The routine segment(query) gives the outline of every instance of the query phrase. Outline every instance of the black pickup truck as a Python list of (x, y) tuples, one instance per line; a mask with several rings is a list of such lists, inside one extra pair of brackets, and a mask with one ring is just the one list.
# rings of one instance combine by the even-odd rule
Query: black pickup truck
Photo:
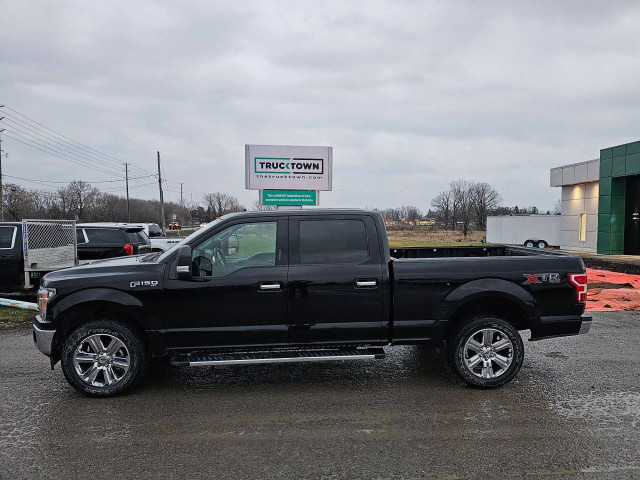
[(523, 362), (524, 346), (518, 330), (531, 330), (531, 340), (588, 332), (592, 318), (584, 314), (587, 284), (583, 261), (574, 255), (521, 247), (469, 247), (389, 249), (383, 218), (376, 212), (357, 210), (324, 210), (320, 209), (228, 214), (185, 238), (178, 246), (166, 252), (105, 260), (46, 274), (39, 293), (40, 312), (33, 327), (34, 340), (39, 350), (50, 357), (52, 368), (59, 360), (69, 384), (89, 396), (110, 396), (122, 392), (140, 379), (152, 358), (167, 355), (174, 365), (189, 366), (384, 358), (384, 345), (444, 344), (447, 357), (460, 378), (474, 387), (499, 387), (515, 377)]

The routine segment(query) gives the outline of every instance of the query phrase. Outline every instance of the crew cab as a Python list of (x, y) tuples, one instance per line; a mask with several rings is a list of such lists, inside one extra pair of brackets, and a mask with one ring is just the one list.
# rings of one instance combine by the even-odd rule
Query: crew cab
[(186, 237), (178, 246), (166, 252), (105, 260), (46, 274), (39, 293), (40, 312), (33, 326), (34, 341), (41, 352), (50, 357), (52, 367), (60, 360), (63, 373), (73, 387), (90, 396), (111, 396), (125, 391), (141, 378), (147, 366), (155, 357), (168, 356), (174, 365), (193, 367), (252, 363), (384, 359), (384, 346), (415, 344), (436, 346), (444, 344), (447, 357), (457, 375), (469, 385), (484, 388), (503, 386), (517, 374), (523, 362), (524, 346), (519, 330), (531, 330), (531, 340), (587, 333), (592, 318), (584, 314), (587, 285), (583, 260), (570, 254), (522, 247), (462, 247), (389, 249), (383, 218), (373, 211), (315, 209), (228, 214)]

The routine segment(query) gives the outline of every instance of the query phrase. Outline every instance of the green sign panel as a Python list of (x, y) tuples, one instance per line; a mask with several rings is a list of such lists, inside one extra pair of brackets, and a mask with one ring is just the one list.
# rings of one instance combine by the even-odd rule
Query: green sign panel
[(261, 190), (261, 201), (262, 205), (290, 205), (294, 206), (303, 205), (317, 205), (317, 192), (313, 190)]

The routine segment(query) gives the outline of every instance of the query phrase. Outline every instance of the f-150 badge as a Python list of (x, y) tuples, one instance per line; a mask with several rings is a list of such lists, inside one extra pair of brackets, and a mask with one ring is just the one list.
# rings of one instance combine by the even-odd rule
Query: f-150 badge
[(543, 273), (539, 274), (523, 274), (526, 278), (524, 284), (555, 283), (560, 283), (560, 275), (557, 273)]
[(134, 281), (130, 282), (130, 286), (131, 288), (140, 287), (155, 287), (158, 285), (158, 281), (150, 280), (145, 280), (141, 281)]

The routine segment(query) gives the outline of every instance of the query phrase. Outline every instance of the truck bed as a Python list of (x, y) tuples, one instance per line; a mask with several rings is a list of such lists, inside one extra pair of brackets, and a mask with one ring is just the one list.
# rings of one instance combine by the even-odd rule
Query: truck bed
[(486, 257), (519, 256), (558, 255), (562, 256), (567, 254), (551, 250), (536, 249), (522, 247), (500, 246), (449, 246), (445, 247), (414, 247), (390, 248), (390, 256), (395, 259), (437, 258), (466, 257)]

